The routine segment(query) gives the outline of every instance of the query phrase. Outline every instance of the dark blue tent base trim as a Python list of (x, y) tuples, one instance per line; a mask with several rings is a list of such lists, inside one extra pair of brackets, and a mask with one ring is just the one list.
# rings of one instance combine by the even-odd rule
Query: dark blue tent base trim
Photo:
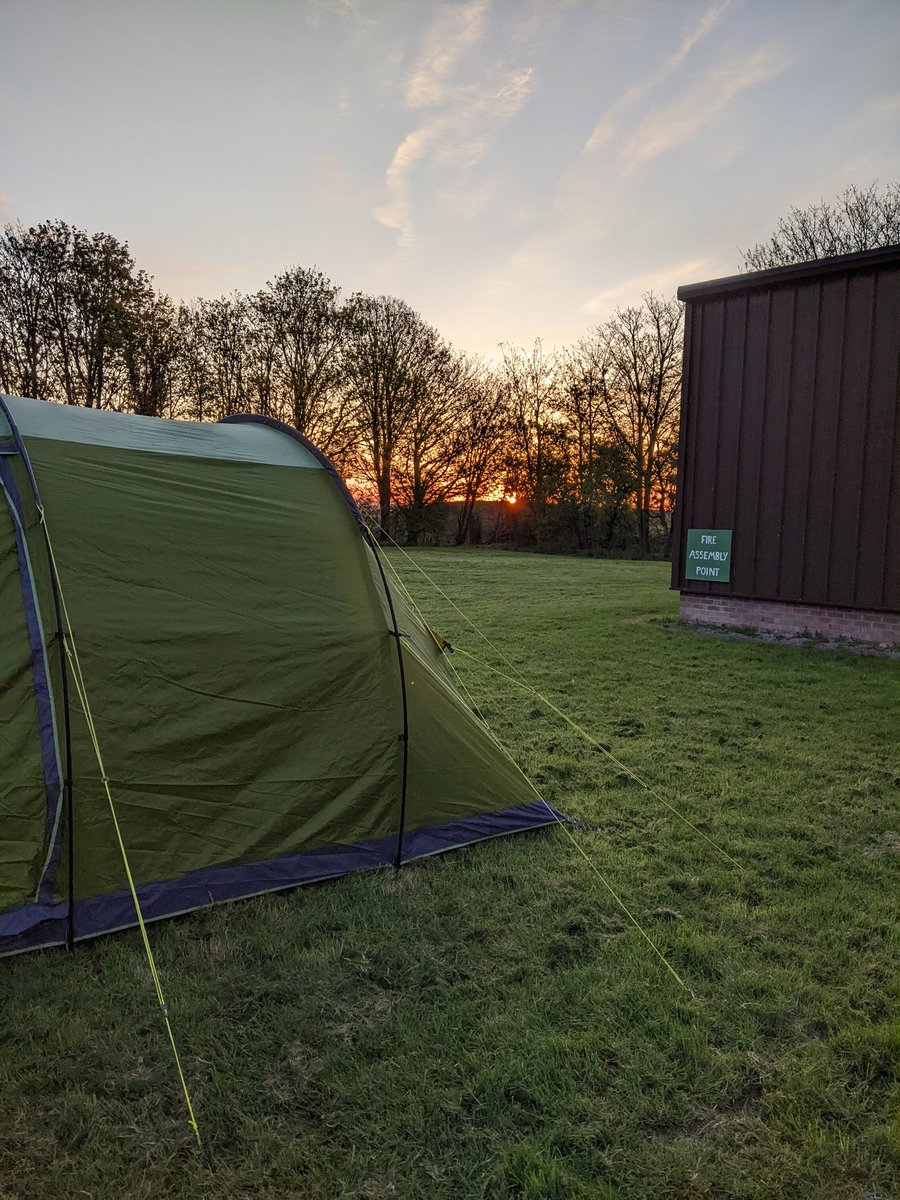
[[(396, 852), (397, 836), (390, 836), (354, 845), (334, 847), (252, 863), (195, 871), (176, 879), (138, 886), (138, 895), (144, 919), (152, 922), (219, 903), (312, 883), (391, 864)], [(441, 826), (407, 830), (403, 838), (404, 863), (491, 838), (542, 827), (561, 819), (557, 811), (541, 801), (489, 814), (475, 815)], [(0, 956), (66, 943), (67, 903), (31, 904), (8, 914), (0, 914)], [(131, 892), (124, 890), (78, 901), (75, 906), (74, 935), (76, 941), (134, 926), (137, 922)]]

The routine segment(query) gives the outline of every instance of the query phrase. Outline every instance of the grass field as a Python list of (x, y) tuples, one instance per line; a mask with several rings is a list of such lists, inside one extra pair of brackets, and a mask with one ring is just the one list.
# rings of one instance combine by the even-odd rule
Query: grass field
[[(453, 660), (490, 722), (548, 799), (583, 823), (569, 832), (651, 936), (694, 994), (681, 990), (560, 828), (488, 843), (408, 867), (234, 905), (151, 928), (211, 1164), (195, 1153), (138, 939), (126, 933), (64, 953), (38, 954), (0, 962), (0, 1011), (6, 1026), (0, 1070), (0, 1196), (256, 1200), (628, 1200), (711, 1197), (888, 1200), (896, 1171), (898, 1027), (894, 982), (897, 917), (897, 664), (883, 658), (711, 637), (679, 627), (665, 566), (484, 552), (422, 551), (414, 556), (528, 678), (741, 864), (738, 869), (537, 700), (458, 653)], [(493, 654), (404, 559), (392, 559), (437, 629), (487, 659)]]

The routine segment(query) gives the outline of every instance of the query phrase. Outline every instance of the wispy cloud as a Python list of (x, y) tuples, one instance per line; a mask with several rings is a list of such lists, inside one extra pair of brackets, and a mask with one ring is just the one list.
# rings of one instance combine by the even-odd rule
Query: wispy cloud
[(428, 31), (416, 63), (407, 80), (405, 92), (406, 105), (411, 108), (434, 107), (444, 102), (449, 77), (465, 53), (477, 46), (483, 35), (486, 15), (491, 0), (473, 0), (469, 3), (446, 8)]
[[(376, 209), (374, 215), (381, 224), (398, 231), (401, 246), (408, 248), (416, 243), (412, 215), (411, 190), (413, 171), (426, 163), (465, 172), (476, 166), (486, 153), (492, 134), (497, 127), (515, 117), (527, 101), (532, 87), (533, 68), (525, 67), (512, 70), (494, 87), (461, 84), (445, 90), (442, 108), (416, 129), (407, 134), (398, 146), (386, 171), (387, 203)], [(462, 216), (470, 206), (463, 206), (459, 211)]]
[(474, 186), (467, 180), (456, 187), (442, 190), (438, 195), (439, 201), (445, 209), (464, 219), (470, 219), (485, 211), (495, 199), (499, 190), (500, 182), (496, 175)]
[(711, 31), (734, 0), (715, 0), (674, 51), (655, 72), (630, 88), (601, 117), (584, 147), (585, 152), (593, 152), (614, 137), (622, 118), (647, 94), (679, 69), (697, 43)]
[(409, 178), (413, 168), (434, 142), (438, 134), (437, 122), (409, 133), (397, 148), (387, 169), (385, 180), (389, 197), (386, 204), (374, 210), (374, 216), (382, 225), (400, 232), (400, 245), (407, 247), (413, 244), (409, 187)]
[(532, 86), (534, 74), (534, 68), (528, 67), (512, 71), (504, 83), (490, 99), (489, 106), (497, 116), (503, 119), (509, 119), (515, 116), (524, 105), (528, 99)]
[[(635, 167), (653, 160), (702, 131), (706, 133), (709, 160), (720, 164), (735, 161), (742, 143), (735, 131), (713, 122), (738, 95), (784, 68), (790, 59), (774, 46), (731, 56), (721, 65), (699, 71), (690, 55), (715, 27), (735, 0), (715, 0), (656, 70), (627, 90), (606, 113), (583, 149), (556, 180), (551, 200), (507, 260), (484, 280), (484, 296), (497, 307), (516, 305), (518, 297), (539, 289), (546, 302), (551, 294), (560, 309), (601, 321), (618, 306), (632, 302), (649, 289), (669, 294), (680, 284), (717, 271), (717, 267), (688, 250), (681, 258), (638, 273), (631, 271), (623, 282), (605, 290), (579, 291), (550, 283), (567, 275), (607, 275), (611, 264), (626, 260), (617, 231), (628, 230), (627, 239), (637, 246), (658, 242), (661, 222), (653, 210), (653, 202), (636, 181)], [(673, 78), (689, 59), (693, 70)], [(656, 88), (654, 109), (647, 111), (647, 101)], [(671, 93), (675, 98), (669, 106), (659, 103)], [(639, 261), (647, 256), (640, 250), (634, 252)]]
[(618, 307), (635, 303), (639, 297), (650, 291), (667, 295), (673, 293), (679, 285), (696, 281), (707, 269), (707, 259), (696, 258), (671, 264), (652, 271), (636, 275), (617, 283), (615, 287), (604, 290), (592, 296), (581, 305), (581, 311), (601, 321)]
[[(436, 195), (445, 197), (463, 194), (460, 182), (482, 161), (498, 128), (513, 119), (526, 103), (532, 90), (534, 70), (531, 66), (498, 63), (494, 52), (489, 65), (485, 63), (487, 21), (493, 0), (470, 0), (441, 6), (423, 38), (410, 71), (403, 78), (403, 99), (406, 109), (421, 113), (420, 124), (404, 136), (395, 150), (385, 173), (387, 200), (372, 213), (381, 224), (398, 232), (400, 246), (408, 248), (416, 243), (413, 216), (414, 181), (426, 170), (435, 168), (456, 174)], [(457, 204), (453, 211), (458, 217), (481, 210), (480, 202)], [(480, 182), (472, 192), (483, 197), (493, 192), (493, 183), (486, 188)], [(485, 78), (499, 81), (485, 84)]]
[(762, 46), (750, 56), (743, 55), (720, 65), (701, 76), (685, 94), (668, 106), (650, 112), (642, 120), (620, 156), (620, 167), (627, 172), (689, 141), (721, 114), (733, 100), (743, 92), (765, 82), (784, 71), (794, 60), (779, 45)]
[(900, 91), (868, 103), (859, 114), (849, 123), (851, 128), (861, 127), (880, 123), (889, 119), (895, 121), (900, 117)]

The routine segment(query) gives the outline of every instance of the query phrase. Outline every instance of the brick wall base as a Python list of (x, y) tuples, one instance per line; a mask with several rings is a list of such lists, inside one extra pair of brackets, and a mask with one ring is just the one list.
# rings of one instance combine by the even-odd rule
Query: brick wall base
[(840, 637), (886, 645), (900, 643), (900, 614), (885, 612), (734, 598), (725, 596), (700, 595), (682, 592), (680, 598), (680, 616), (682, 621), (751, 628), (785, 635), (810, 634), (834, 638)]

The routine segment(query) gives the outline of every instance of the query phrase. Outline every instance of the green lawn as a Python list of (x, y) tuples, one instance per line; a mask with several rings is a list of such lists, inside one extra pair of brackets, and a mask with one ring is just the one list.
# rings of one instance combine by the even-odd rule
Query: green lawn
[[(532, 696), (458, 653), (452, 659), (497, 733), (552, 803), (583, 822), (570, 832), (695, 994), (681, 990), (560, 828), (493, 842), (405, 868), (242, 903), (150, 928), (211, 1163), (195, 1153), (137, 935), (118, 935), (65, 953), (43, 953), (0, 962), (0, 1006), (6, 1026), (0, 1069), (0, 1195), (4, 1197), (301, 1200), (589, 1200), (727, 1197), (888, 1200), (897, 1166), (895, 934), (897, 927), (897, 663), (882, 658), (710, 637), (677, 626), (667, 566), (488, 552), (421, 551), (414, 556), (527, 678), (742, 864), (737, 868)], [(402, 557), (391, 557), (436, 629), (483, 658), (494, 654)]]

